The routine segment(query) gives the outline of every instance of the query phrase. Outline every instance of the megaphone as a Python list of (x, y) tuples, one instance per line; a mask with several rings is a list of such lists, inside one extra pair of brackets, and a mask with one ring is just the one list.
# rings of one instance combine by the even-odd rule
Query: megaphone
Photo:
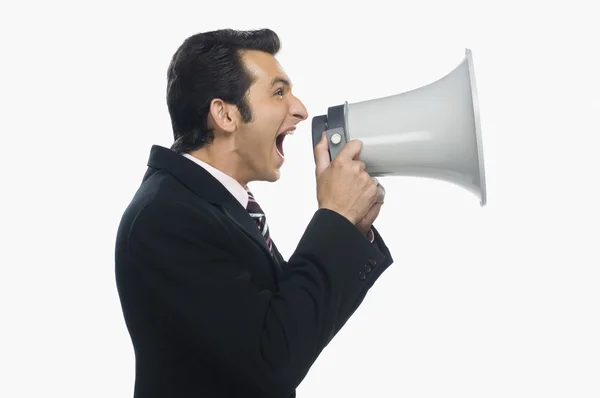
[(312, 134), (313, 148), (319, 142), (324, 131), (327, 136), (331, 161), (335, 158), (345, 143), (357, 139), (363, 143), (360, 158), (366, 164), (366, 172), (371, 176), (409, 176), (431, 178), (455, 184), (474, 194), (479, 199), (481, 207), (486, 204), (486, 184), (478, 100), (471, 49), (466, 49), (464, 59), (452, 72), (432, 83), (397, 95), (329, 107), (326, 115), (315, 116), (312, 120)]

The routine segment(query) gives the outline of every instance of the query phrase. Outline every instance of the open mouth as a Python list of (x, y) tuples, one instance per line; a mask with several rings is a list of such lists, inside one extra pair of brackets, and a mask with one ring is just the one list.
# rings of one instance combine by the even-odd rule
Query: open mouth
[(288, 134), (292, 134), (295, 129), (295, 127), (293, 127), (289, 129), (281, 132), (277, 135), (275, 142), (275, 146), (278, 153), (282, 158), (284, 158), (284, 154), (283, 143), (285, 138)]

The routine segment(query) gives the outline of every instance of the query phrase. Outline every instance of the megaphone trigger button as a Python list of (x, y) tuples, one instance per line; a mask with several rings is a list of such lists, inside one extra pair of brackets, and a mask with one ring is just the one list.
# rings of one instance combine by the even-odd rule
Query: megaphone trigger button
[(331, 142), (336, 145), (340, 143), (342, 138), (340, 134), (338, 133), (336, 133), (331, 136)]

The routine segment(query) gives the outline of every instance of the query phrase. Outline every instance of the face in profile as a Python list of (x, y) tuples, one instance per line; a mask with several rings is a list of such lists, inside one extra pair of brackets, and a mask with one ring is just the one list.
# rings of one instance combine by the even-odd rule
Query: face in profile
[(308, 119), (308, 113), (303, 103), (293, 95), (291, 81), (275, 57), (267, 53), (256, 51), (245, 51), (241, 57), (248, 72), (254, 77), (254, 82), (249, 89), (246, 98), (252, 114), (252, 120), (247, 123), (240, 123), (238, 128), (234, 135), (235, 151), (247, 169), (250, 180), (275, 181), (280, 178), (280, 169), (285, 159), (285, 138), (288, 133), (294, 130), (298, 122)]

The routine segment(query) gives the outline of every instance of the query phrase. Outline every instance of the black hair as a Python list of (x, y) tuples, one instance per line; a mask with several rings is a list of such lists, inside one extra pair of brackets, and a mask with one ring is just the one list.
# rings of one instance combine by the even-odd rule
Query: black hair
[(172, 57), (167, 74), (167, 104), (173, 130), (174, 140), (171, 149), (179, 153), (192, 151), (212, 142), (214, 138), (213, 131), (207, 126), (207, 118), (211, 101), (217, 97), (238, 107), (244, 122), (252, 121), (252, 113), (245, 96), (254, 79), (245, 68), (240, 54), (244, 50), (257, 50), (276, 55), (280, 49), (281, 43), (276, 33), (269, 29), (240, 31), (231, 29), (222, 29), (192, 35), (183, 42)]

